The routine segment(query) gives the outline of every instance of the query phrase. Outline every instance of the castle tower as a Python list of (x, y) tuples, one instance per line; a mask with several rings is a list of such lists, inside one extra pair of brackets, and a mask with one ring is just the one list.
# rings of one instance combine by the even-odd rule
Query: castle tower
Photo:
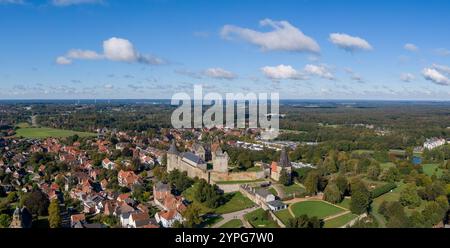
[(219, 146), (219, 148), (216, 151), (213, 156), (213, 170), (217, 172), (221, 172), (225, 173), (228, 172), (228, 168), (229, 156), (226, 151), (224, 154)]
[(171, 145), (168, 151), (167, 152), (167, 171), (169, 172), (177, 168), (178, 166), (178, 159), (179, 153), (177, 149), (175, 144), (175, 140), (173, 140)]

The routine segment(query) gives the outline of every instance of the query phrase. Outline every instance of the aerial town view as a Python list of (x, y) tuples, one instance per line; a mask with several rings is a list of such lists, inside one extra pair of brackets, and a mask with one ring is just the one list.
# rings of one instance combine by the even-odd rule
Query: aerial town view
[[(449, 2), (435, 1), (331, 1), (205, 1), (31, 0), (0, 0), (0, 228), (67, 229), (152, 228), (231, 228), (250, 229), (275, 228), (450, 228), (450, 31)], [(230, 103), (228, 95), (236, 96)]]

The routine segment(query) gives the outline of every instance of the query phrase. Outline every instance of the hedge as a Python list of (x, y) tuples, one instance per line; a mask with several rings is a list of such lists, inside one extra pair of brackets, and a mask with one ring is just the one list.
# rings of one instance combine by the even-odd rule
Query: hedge
[(397, 185), (395, 183), (391, 182), (376, 188), (371, 192), (372, 194), (372, 198), (376, 198), (384, 194), (389, 192), (393, 189), (397, 187)]

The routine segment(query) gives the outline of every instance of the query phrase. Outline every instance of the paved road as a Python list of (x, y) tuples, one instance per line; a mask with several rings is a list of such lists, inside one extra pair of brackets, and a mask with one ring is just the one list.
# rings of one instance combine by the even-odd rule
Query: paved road
[(242, 221), (244, 215), (259, 208), (259, 206), (253, 206), (255, 207), (245, 209), (243, 210), (225, 214), (221, 215), (224, 219), (221, 221), (213, 225), (212, 228), (216, 228), (221, 226), (231, 220), (236, 219), (240, 219), (243, 223), (245, 227), (250, 228), (252, 227), (246, 224), (246, 221)]

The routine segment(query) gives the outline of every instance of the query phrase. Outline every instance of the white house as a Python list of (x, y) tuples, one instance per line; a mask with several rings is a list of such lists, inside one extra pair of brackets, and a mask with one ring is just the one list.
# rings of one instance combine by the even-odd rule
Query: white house
[(156, 221), (166, 228), (172, 227), (175, 221), (183, 222), (183, 218), (179, 212), (175, 210), (171, 210), (167, 211), (162, 211), (156, 214), (155, 217)]
[(116, 166), (116, 164), (108, 159), (109, 158), (105, 158), (102, 162), (103, 169), (104, 168), (110, 170), (115, 168)]
[(430, 150), (434, 149), (438, 147), (446, 144), (446, 140), (441, 138), (430, 138), (425, 141), (423, 147), (429, 150)]

